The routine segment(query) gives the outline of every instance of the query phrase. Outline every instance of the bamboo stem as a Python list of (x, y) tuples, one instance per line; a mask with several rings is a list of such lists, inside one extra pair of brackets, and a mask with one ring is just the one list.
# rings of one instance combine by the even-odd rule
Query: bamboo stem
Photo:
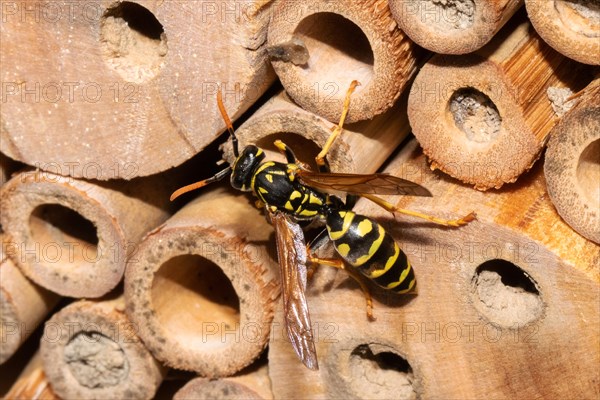
[(600, 65), (600, 8), (595, 0), (557, 0), (553, 1), (539, 0), (525, 0), (527, 12), (532, 23), (539, 35), (551, 46), (557, 51), (568, 57), (585, 64)]
[(118, 284), (124, 272), (126, 257), (135, 251), (135, 246), (144, 233), (166, 219), (169, 185), (162, 177), (128, 182), (94, 183), (40, 171), (28, 171), (16, 175), (2, 188), (1, 211), (0, 221), (7, 235), (5, 251), (26, 276), (41, 286), (63, 296), (92, 298), (104, 295)]
[[(247, 121), (239, 127), (236, 133), (241, 148), (249, 144), (254, 144), (264, 149), (267, 153), (267, 158), (284, 162), (285, 160), (272, 143), (279, 138), (292, 148), (299, 159), (316, 169), (314, 159), (331, 134), (334, 124), (321, 117), (304, 110), (292, 103), (284, 92), (274, 96)], [(391, 109), (369, 121), (363, 121), (345, 126), (341, 136), (337, 138), (328, 156), (332, 170), (337, 172), (360, 173), (374, 173), (406, 137), (410, 131), (406, 109), (407, 96), (403, 95)], [(230, 142), (227, 143), (225, 153), (225, 157), (230, 163), (234, 161)]]
[(558, 121), (547, 93), (548, 88), (570, 88), (574, 93), (591, 81), (585, 69), (554, 51), (543, 42), (527, 22), (518, 19), (510, 23), (486, 46), (476, 53), (459, 58), (448, 56), (434, 56), (422, 69), (416, 79), (409, 98), (408, 113), (412, 128), (424, 151), (432, 160), (432, 168), (437, 168), (464, 182), (472, 185), (481, 190), (500, 187), (506, 183), (513, 182), (537, 160), (552, 128)]
[(225, 85), (227, 107), (236, 118), (255, 101), (276, 77), (268, 62), (265, 46), (270, 0), (187, 3), (153, 0), (122, 1), (106, 1), (90, 4), (35, 3), (17, 2), (4, 4), (1, 34), (3, 39), (2, 62), (2, 90), (3, 96), (1, 142), (3, 151), (10, 157), (41, 169), (79, 178), (107, 180), (119, 178), (127, 179), (154, 174), (183, 163), (212, 142), (225, 129), (214, 104), (218, 85)]
[(32, 358), (4, 398), (12, 400), (59, 400), (59, 398), (52, 389), (42, 368), (42, 362), (39, 350)]
[(139, 334), (155, 357), (171, 367), (195, 371), (209, 378), (230, 375), (248, 365), (259, 356), (266, 345), (279, 288), (276, 278), (271, 246), (272, 231), (264, 217), (242, 193), (216, 186), (203, 189), (205, 193), (185, 206), (166, 222), (147, 235), (140, 245), (135, 257), (129, 260), (125, 277), (125, 292), (128, 314), (139, 329)]
[(46, 323), (40, 349), (45, 373), (52, 386), (53, 391), (62, 398), (93, 399), (138, 398), (151, 399), (166, 374), (166, 369), (155, 360), (137, 336), (138, 327), (127, 318), (124, 311), (125, 305), (122, 296), (95, 301), (80, 300), (66, 307), (57, 313)]
[[(282, 319), (277, 313), (269, 347), (269, 370), (275, 398), (301, 397), (306, 398), (527, 398), (592, 397), (597, 391), (595, 366), (600, 360), (597, 331), (585, 330), (589, 325), (599, 323), (598, 311), (600, 272), (596, 261), (600, 255), (600, 248), (576, 234), (559, 218), (545, 193), (544, 177), (539, 165), (509, 191), (479, 192), (453, 183), (451, 179), (429, 171), (426, 161), (414, 142), (405, 147), (384, 171), (420, 183), (435, 195), (431, 198), (403, 196), (397, 206), (445, 217), (460, 216), (475, 209), (478, 220), (460, 228), (446, 228), (412, 219), (395, 219), (372, 203), (360, 200), (355, 211), (375, 218), (386, 227), (409, 257), (418, 281), (418, 295), (400, 296), (373, 290), (376, 322), (369, 322), (365, 314), (365, 301), (359, 286), (345, 274), (332, 268), (320, 267), (311, 282), (308, 299), (320, 366), (318, 373), (308, 370), (299, 362), (285, 336)], [(569, 353), (555, 350), (569, 347)]]
[(559, 214), (571, 227), (583, 236), (596, 243), (600, 244), (600, 160), (600, 78), (590, 84), (578, 97), (579, 103), (564, 116), (551, 132), (545, 158), (544, 171), (548, 186), (548, 192)]
[(348, 123), (373, 118), (391, 107), (416, 71), (419, 53), (411, 42), (398, 28), (391, 15), (386, 0), (354, 0), (345, 2), (312, 0), (303, 2), (277, 2), (273, 10), (273, 16), (269, 26), (268, 43), (270, 47), (282, 46), (293, 41), (301, 41), (308, 51), (309, 57), (307, 64), (299, 65), (280, 59), (272, 59), (272, 64), (286, 91), (295, 102), (305, 109), (334, 122), (339, 120), (346, 89), (354, 79), (362, 83), (355, 92), (348, 117)]
[(0, 233), (0, 239), (2, 246), (0, 250), (0, 310), (2, 310), (2, 321), (0, 327), (0, 337), (2, 341), (0, 348), (0, 365), (10, 358), (44, 319), (57, 303), (60, 297), (30, 282), (20, 271), (8, 257), (5, 251), (10, 249), (10, 243), (5, 241), (5, 236)]
[(389, 4), (392, 14), (402, 30), (417, 44), (436, 53), (447, 54), (466, 54), (479, 49), (491, 40), (492, 38), (523, 4), (523, 0), (453, 0), (449, 1), (427, 0), (389, 0)]

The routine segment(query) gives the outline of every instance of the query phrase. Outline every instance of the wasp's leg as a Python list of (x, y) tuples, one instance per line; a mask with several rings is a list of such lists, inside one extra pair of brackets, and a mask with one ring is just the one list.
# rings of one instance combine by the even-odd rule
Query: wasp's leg
[(335, 139), (339, 136), (342, 131), (344, 122), (348, 112), (350, 104), (351, 95), (357, 86), (361, 84), (355, 80), (351, 82), (351, 83), (346, 95), (340, 120), (337, 126), (335, 126), (325, 144), (320, 152), (315, 159), (320, 172), (326, 172), (321, 168), (325, 168), (326, 162), (326, 158), (327, 154), (331, 147)]
[(390, 203), (385, 200), (370, 194), (361, 194), (361, 196), (366, 198), (393, 214), (397, 212), (403, 214), (412, 216), (426, 220), (444, 226), (455, 227), (462, 226), (476, 219), (476, 213), (472, 212), (465, 216), (459, 219), (451, 220), (442, 219), (429, 215), (409, 210), (399, 208)]
[(365, 297), (366, 303), (366, 308), (367, 318), (372, 321), (376, 319), (373, 314), (373, 306), (372, 297), (369, 289), (362, 279), (355, 272), (351, 270), (346, 268), (344, 263), (341, 259), (333, 258), (323, 258), (313, 257), (311, 254), (309, 257), (309, 261), (314, 264), (325, 265), (337, 268), (345, 271), (359, 284), (362, 291)]
[(289, 146), (288, 146), (280, 140), (275, 140), (274, 144), (278, 149), (286, 158), (287, 163), (294, 164), (298, 165), (301, 169), (310, 170), (310, 167), (306, 164), (299, 160)]

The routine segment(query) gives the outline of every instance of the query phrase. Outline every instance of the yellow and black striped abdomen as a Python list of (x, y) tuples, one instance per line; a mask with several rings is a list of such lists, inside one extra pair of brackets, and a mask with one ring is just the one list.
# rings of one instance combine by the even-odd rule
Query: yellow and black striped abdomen
[(330, 239), (332, 240), (337, 251), (343, 259), (362, 274), (376, 283), (379, 287), (399, 293), (405, 293), (413, 291), (417, 285), (412, 267), (405, 254), (399, 247), (393, 238), (381, 225), (366, 217), (350, 211), (337, 210), (331, 212), (327, 217), (327, 228)]

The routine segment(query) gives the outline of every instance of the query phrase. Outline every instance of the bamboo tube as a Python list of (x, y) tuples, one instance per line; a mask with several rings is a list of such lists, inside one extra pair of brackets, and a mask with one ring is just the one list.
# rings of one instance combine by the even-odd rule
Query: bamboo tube
[(117, 178), (130, 179), (163, 171), (186, 161), (216, 138), (225, 128), (214, 101), (218, 85), (224, 85), (228, 109), (236, 118), (253, 103), (275, 78), (264, 47), (270, 2), (262, 0), (240, 2), (234, 1), (192, 3), (155, 0), (105, 1), (90, 3), (40, 3), (16, 2), (4, 4), (1, 31), (3, 46), (1, 57), (2, 69), (2, 151), (12, 158), (44, 170), (80, 178), (107, 180)]
[[(314, 159), (331, 134), (334, 124), (293, 104), (287, 95), (283, 92), (276, 95), (257, 111), (236, 131), (240, 148), (252, 143), (267, 151), (267, 158), (285, 161), (272, 143), (277, 139), (282, 140), (293, 149), (299, 159), (315, 168)], [(337, 139), (328, 156), (332, 170), (337, 172), (360, 173), (371, 173), (376, 171), (410, 132), (406, 110), (407, 95), (403, 95), (391, 109), (369, 121), (363, 121), (345, 126), (343, 132)], [(229, 141), (225, 147), (225, 157), (231, 164), (234, 160), (231, 144)]]
[(2, 344), (0, 348), (0, 365), (8, 360), (25, 341), (57, 303), (60, 297), (32, 283), (25, 277), (8, 257), (6, 250), (10, 251), (11, 243), (7, 242), (4, 235), (0, 233), (0, 239), (2, 246), (0, 250), (0, 307), (2, 318), (0, 329), (0, 337)]
[(4, 397), (5, 399), (16, 400), (59, 400), (59, 398), (53, 391), (43, 371), (41, 357), (39, 351), (37, 351), (18, 378)]
[(272, 231), (264, 217), (245, 194), (215, 185), (179, 211), (165, 223), (149, 233), (141, 243), (135, 257), (128, 262), (125, 278), (125, 292), (128, 314), (139, 330), (139, 335), (156, 358), (171, 367), (194, 371), (209, 378), (231, 375), (249, 364), (260, 355), (267, 342), (275, 302), (280, 292), (269, 247)]
[(64, 308), (56, 314), (46, 323), (40, 349), (44, 371), (54, 391), (59, 397), (67, 399), (74, 398), (79, 399), (152, 398), (156, 390), (166, 374), (166, 369), (159, 364), (144, 346), (137, 335), (137, 326), (128, 319), (124, 311), (125, 307), (123, 295), (96, 301), (80, 300)]
[(174, 400), (197, 399), (248, 399), (259, 400), (274, 399), (271, 392), (267, 366), (266, 364), (260, 367), (252, 369), (251, 371), (243, 372), (231, 377), (211, 380), (206, 378), (199, 377), (190, 381), (175, 394)]
[(600, 65), (600, 8), (596, 0), (557, 0), (553, 1), (541, 0), (525, 0), (527, 12), (532, 23), (539, 35), (554, 49), (568, 57), (586, 64)]
[(588, 239), (600, 244), (600, 83), (600, 79), (596, 79), (584, 91), (578, 103), (552, 130), (545, 157), (544, 171), (550, 197), (561, 217), (577, 232)]
[(466, 54), (479, 49), (491, 40), (492, 38), (523, 4), (523, 0), (461, 0), (447, 1), (425, 0), (418, 1), (408, 0), (389, 0), (389, 5), (392, 13), (400, 28), (417, 44), (436, 53), (449, 54)]
[(305, 109), (334, 122), (339, 120), (346, 89), (354, 79), (362, 83), (355, 92), (348, 117), (349, 123), (372, 118), (382, 113), (391, 107), (416, 71), (419, 53), (415, 46), (398, 28), (391, 15), (386, 0), (356, 0), (344, 2), (312, 0), (303, 2), (292, 2), (280, 1), (274, 6), (272, 19), (269, 26), (268, 43), (271, 49), (285, 49), (290, 43), (303, 43), (309, 55), (308, 62), (302, 65), (297, 65), (284, 59), (272, 59), (272, 64), (286, 91), (295, 102)]
[(576, 92), (590, 81), (591, 77), (575, 63), (554, 51), (542, 41), (528, 23), (517, 20), (508, 25), (480, 52), (458, 58), (447, 56), (434, 56), (421, 70), (414, 83), (409, 97), (408, 114), (413, 131), (427, 155), (432, 161), (431, 167), (439, 169), (460, 180), (482, 190), (501, 187), (505, 183), (513, 182), (537, 160), (551, 130), (558, 120), (546, 93), (549, 88), (568, 88)]
[(286, 340), (281, 317), (277, 313), (269, 347), (269, 372), (275, 398), (513, 398), (517, 399), (574, 397), (591, 399), (598, 392), (595, 367), (600, 360), (597, 331), (588, 329), (600, 323), (597, 307), (600, 297), (598, 290), (600, 248), (575, 233), (560, 219), (545, 192), (544, 176), (539, 164), (509, 191), (480, 192), (454, 184), (450, 178), (429, 171), (425, 160), (414, 142), (404, 148), (384, 171), (425, 185), (435, 196), (431, 198), (402, 197), (397, 206), (445, 217), (462, 215), (474, 209), (479, 219), (459, 229), (447, 229), (428, 223), (401, 217), (391, 220), (389, 214), (368, 202), (359, 202), (356, 208), (362, 214), (372, 216), (385, 225), (411, 260), (418, 282), (418, 296), (403, 296), (374, 292), (374, 323), (365, 317), (365, 300), (357, 284), (345, 274), (332, 268), (320, 267), (309, 287), (308, 299), (317, 347), (320, 369), (316, 374), (303, 366)]
[(41, 286), (63, 296), (94, 298), (104, 295), (118, 284), (124, 272), (126, 257), (135, 251), (135, 246), (144, 233), (166, 219), (169, 188), (162, 178), (139, 180), (128, 182), (97, 183), (65, 177), (42, 171), (30, 171), (17, 174), (2, 188), (1, 211), (0, 221), (11, 245), (10, 257), (26, 276)]
[(6, 156), (2, 153), (0, 153), (0, 188), (9, 180), (12, 173), (18, 169), (18, 164)]

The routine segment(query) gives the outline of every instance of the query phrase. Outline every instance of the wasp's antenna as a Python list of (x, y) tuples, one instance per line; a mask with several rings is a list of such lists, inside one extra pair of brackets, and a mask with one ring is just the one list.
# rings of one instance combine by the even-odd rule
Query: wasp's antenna
[(171, 201), (175, 200), (178, 197), (183, 194), (200, 188), (205, 186), (209, 184), (220, 180), (227, 176), (231, 171), (231, 167), (227, 167), (216, 174), (210, 178), (185, 186), (177, 190), (171, 195), (170, 200)]
[(227, 113), (223, 104), (221, 88), (220, 87), (217, 96), (217, 104), (223, 119), (226, 123), (227, 129), (231, 137), (232, 141), (234, 156), (239, 158), (238, 141), (233, 128), (232, 123)]

